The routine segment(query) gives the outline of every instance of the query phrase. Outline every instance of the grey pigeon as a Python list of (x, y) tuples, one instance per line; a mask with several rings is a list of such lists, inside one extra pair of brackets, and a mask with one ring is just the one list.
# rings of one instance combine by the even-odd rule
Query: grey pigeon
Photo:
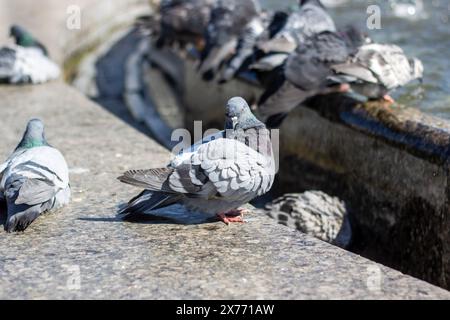
[(68, 203), (70, 199), (70, 192), (68, 168), (65, 159), (59, 151), (48, 144), (44, 134), (44, 125), (40, 120), (34, 119), (29, 121), (22, 139), (10, 157), (0, 167), (0, 194), (2, 199), (6, 201), (7, 207), (7, 220), (4, 227), (7, 232), (24, 231), (38, 216), (47, 211), (59, 208)]
[(281, 224), (294, 228), (302, 232), (343, 248), (347, 248), (351, 242), (352, 232), (347, 209), (345, 203), (336, 197), (332, 197), (320, 191), (307, 191), (300, 194), (286, 194), (276, 199), (266, 206), (269, 216), (275, 219)]
[[(343, 37), (336, 33), (326, 31), (305, 39), (303, 45), (297, 47), (295, 51), (290, 54), (285, 64), (284, 69), (277, 70), (278, 74), (261, 97), (258, 106), (258, 112), (261, 118), (265, 119), (266, 123), (269, 127), (278, 127), (285, 115), (308, 98), (320, 93), (326, 93), (335, 89), (324, 88), (328, 77), (333, 74), (331, 67), (334, 64), (347, 61), (348, 57), (357, 49), (345, 41)], [(340, 88), (335, 90), (344, 90)]]
[(188, 209), (203, 213), (207, 217), (217, 216), (225, 223), (240, 221), (243, 211), (236, 208), (269, 191), (273, 183), (275, 172), (275, 166), (269, 132), (263, 123), (256, 119), (245, 100), (237, 96), (229, 100), (226, 107), (226, 116), (225, 131), (195, 144), (187, 150), (177, 155), (167, 167), (147, 170), (134, 170), (126, 172), (118, 179), (125, 183), (145, 188), (143, 192), (131, 200), (119, 213), (122, 218), (132, 220), (144, 213), (158, 215), (157, 210), (162, 208), (171, 211), (168, 207), (174, 204), (181, 204)]
[(221, 74), (220, 83), (224, 83), (232, 79), (241, 68), (246, 60), (252, 55), (254, 51), (254, 47), (260, 35), (264, 32), (265, 28), (266, 21), (259, 17), (257, 17), (248, 24), (239, 38), (235, 53), (229, 61), (228, 61)]
[[(300, 0), (299, 3), (300, 8), (289, 16), (286, 22), (279, 32), (276, 33), (270, 40), (262, 42), (258, 47), (268, 55), (262, 58), (262, 62), (257, 61), (250, 68), (257, 70), (262, 66), (267, 70), (269, 64), (273, 70), (285, 61), (280, 57), (287, 58), (290, 53), (294, 51), (296, 47), (302, 45), (306, 39), (325, 31), (335, 32), (336, 28), (333, 20), (329, 15), (324, 7), (319, 0)], [(276, 54), (276, 59), (271, 59), (271, 54)]]
[(208, 25), (205, 37), (206, 41), (205, 47), (201, 54), (199, 71), (205, 80), (212, 80), (220, 66), (224, 62), (233, 54), (240, 36), (253, 20), (259, 17), (261, 9), (258, 0), (218, 0), (216, 5), (211, 12), (211, 19)]
[(168, 44), (177, 43), (182, 45), (182, 46), (188, 43), (197, 44), (201, 41), (205, 32), (210, 19), (212, 9), (217, 0), (167, 0), (160, 3), (160, 31), (159, 38), (156, 46), (161, 47)]
[(349, 83), (353, 91), (370, 99), (378, 99), (383, 98), (391, 103), (395, 101), (388, 95), (389, 91), (405, 85), (411, 81), (422, 78), (424, 69), (421, 61), (416, 58), (408, 58), (400, 47), (392, 44), (383, 44), (371, 43), (366, 45), (361, 46), (355, 56), (351, 57), (344, 63), (333, 65), (332, 68), (335, 74), (329, 78), (330, 83)]
[(0, 82), (13, 83), (11, 84), (28, 83), (37, 84), (58, 78), (60, 74), (60, 68), (48, 57), (46, 48), (39, 42), (33, 38), (31, 34), (24, 29), (18, 26), (13, 26), (11, 29), (11, 34), (15, 39), (16, 45), (5, 46), (0, 49)]

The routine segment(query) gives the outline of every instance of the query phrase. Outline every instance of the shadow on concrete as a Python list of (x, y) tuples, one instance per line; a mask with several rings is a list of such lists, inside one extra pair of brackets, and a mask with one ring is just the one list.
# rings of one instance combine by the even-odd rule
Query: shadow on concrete
[(83, 221), (96, 222), (100, 222), (121, 223), (126, 222), (142, 224), (163, 224), (186, 225), (192, 225), (209, 224), (218, 221), (214, 218), (207, 219), (203, 218), (202, 220), (190, 218), (183, 217), (177, 218), (169, 218), (157, 216), (149, 214), (136, 214), (133, 218), (123, 219), (116, 217), (109, 218), (99, 217), (93, 217), (79, 218), (77, 219)]
[(140, 39), (145, 36), (140, 34), (135, 29), (115, 43), (106, 54), (100, 57), (96, 63), (96, 82), (98, 89), (98, 96), (92, 100), (120, 119), (132, 127), (148, 136), (152, 137), (151, 132), (145, 125), (134, 120), (127, 108), (123, 99), (123, 94), (125, 90), (124, 78), (125, 76), (125, 64), (129, 55), (135, 51)]
[(0, 201), (0, 227), (3, 229), (4, 224), (6, 223), (7, 215), (7, 211), (6, 202), (2, 201)]

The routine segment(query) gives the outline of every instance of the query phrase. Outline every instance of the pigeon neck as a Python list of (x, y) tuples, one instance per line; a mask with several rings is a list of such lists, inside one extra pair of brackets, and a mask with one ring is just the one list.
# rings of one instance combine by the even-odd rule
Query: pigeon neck
[(17, 147), (16, 150), (21, 149), (32, 149), (30, 148), (45, 146), (49, 146), (49, 145), (43, 133), (37, 134), (33, 132), (28, 132), (28, 129), (27, 131)]
[(35, 42), (32, 36), (28, 34), (22, 34), (18, 39), (17, 44), (24, 47), (29, 47), (34, 46)]

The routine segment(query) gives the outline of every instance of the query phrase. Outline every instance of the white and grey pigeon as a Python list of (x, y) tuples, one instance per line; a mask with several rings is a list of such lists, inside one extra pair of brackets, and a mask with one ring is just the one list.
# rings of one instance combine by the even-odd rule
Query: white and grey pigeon
[(237, 209), (242, 205), (269, 191), (273, 183), (275, 172), (275, 165), (269, 131), (252, 113), (246, 101), (238, 96), (229, 100), (226, 107), (226, 117), (225, 130), (211, 138), (209, 137), (176, 156), (167, 167), (147, 170), (134, 170), (126, 172), (118, 179), (125, 183), (146, 189), (130, 201), (127, 206), (119, 212), (119, 216), (125, 219), (132, 220), (142, 214), (160, 215), (164, 217), (164, 213), (155, 213), (162, 208), (170, 211), (169, 205), (180, 204), (193, 211), (200, 212), (209, 218), (216, 216), (225, 223), (234, 222), (242, 222), (243, 209)]
[(4, 82), (13, 84), (28, 83), (36, 84), (46, 82), (58, 78), (60, 74), (60, 68), (48, 57), (46, 48), (39, 42), (33, 38), (31, 34), (21, 27), (15, 25), (11, 27), (11, 36), (14, 37), (16, 44), (5, 46), (0, 48), (0, 82)]
[(303, 41), (303, 45), (299, 45), (295, 51), (290, 54), (285, 64), (283, 69), (276, 69), (277, 77), (274, 77), (272, 83), (269, 83), (267, 90), (263, 93), (258, 103), (258, 114), (266, 123), (271, 128), (279, 126), (286, 115), (293, 109), (307, 99), (317, 94), (338, 91), (345, 91), (349, 88), (343, 84), (333, 88), (326, 88), (327, 77), (333, 74), (331, 67), (334, 64), (346, 61), (351, 54), (355, 52), (360, 42), (352, 43), (338, 33), (325, 31), (307, 38)]
[(69, 176), (67, 164), (62, 154), (55, 148), (49, 145), (44, 135), (44, 124), (38, 119), (31, 119), (28, 124), (22, 139), (10, 157), (0, 167), (0, 198), (7, 203), (7, 219), (4, 228), (7, 232), (18, 231), (23, 231), (39, 216), (44, 212), (62, 207), (70, 201), (70, 195)]
[(205, 47), (201, 54), (200, 60), (199, 71), (205, 80), (212, 80), (222, 63), (226, 61), (234, 52), (237, 45), (238, 39), (244, 31), (253, 23), (254, 19), (260, 16), (261, 8), (258, 0), (218, 0), (211, 13), (211, 18), (207, 28), (205, 38), (206, 42)]
[(265, 71), (271, 70), (282, 65), (290, 53), (294, 51), (296, 47), (303, 44), (305, 40), (319, 33), (327, 31), (332, 32), (336, 32), (336, 27), (333, 20), (319, 0), (299, 0), (299, 10), (291, 13), (283, 27), (268, 41), (264, 41), (258, 45), (259, 49), (266, 53), (264, 57), (252, 64), (251, 69)]
[(332, 68), (334, 75), (329, 77), (330, 84), (342, 83), (346, 83), (350, 84), (353, 91), (370, 99), (378, 99), (382, 98), (391, 103), (395, 101), (388, 95), (390, 91), (405, 85), (411, 81), (422, 79), (424, 70), (422, 62), (416, 58), (408, 58), (402, 49), (396, 45), (390, 44), (385, 44), (372, 43), (361, 46), (355, 56), (351, 57), (344, 63), (333, 65)]

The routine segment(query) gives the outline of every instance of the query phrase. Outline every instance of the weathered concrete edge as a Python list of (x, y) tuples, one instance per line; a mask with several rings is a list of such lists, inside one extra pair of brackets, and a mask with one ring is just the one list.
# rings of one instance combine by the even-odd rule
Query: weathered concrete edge
[[(131, 233), (127, 232), (127, 238), (135, 234), (143, 237), (139, 229), (155, 230), (164, 229), (165, 225), (133, 225), (128, 227), (126, 223), (112, 224), (82, 223), (86, 230), (71, 232), (80, 222), (75, 220), (89, 213), (84, 211), (96, 208), (108, 217), (111, 207), (115, 207), (117, 199), (126, 199), (135, 191), (124, 188), (117, 183), (102, 191), (97, 187), (106, 181), (114, 181), (118, 172), (129, 167), (139, 166), (148, 162), (146, 156), (161, 157), (157, 162), (161, 163), (167, 153), (158, 145), (132, 129), (128, 128), (99, 107), (81, 96), (69, 87), (59, 83), (55, 83), (34, 88), (30, 87), (16, 88), (0, 88), (7, 101), (12, 94), (15, 102), (19, 96), (30, 105), (24, 106), (18, 114), (15, 109), (12, 114), (22, 122), (29, 114), (40, 115), (53, 124), (49, 128), (49, 139), (57, 146), (61, 146), (70, 164), (88, 166), (88, 170), (95, 178), (72, 173), (71, 179), (74, 183), (74, 198), (72, 204), (56, 215), (45, 217), (36, 222), (27, 233), (20, 235), (0, 234), (0, 243), (9, 248), (12, 252), (5, 251), (1, 256), (14, 266), (14, 257), (20, 249), (25, 257), (15, 256), (16, 260), (27, 265), (18, 265), (12, 269), (15, 275), (20, 274), (21, 267), (32, 277), (18, 278), (13, 281), (9, 272), (3, 274), (0, 296), (4, 298), (51, 298), (57, 293), (65, 292), (61, 297), (107, 297), (116, 291), (101, 294), (91, 291), (75, 293), (65, 291), (59, 287), (51, 288), (55, 280), (35, 277), (45, 270), (39, 268), (41, 258), (48, 259), (40, 250), (52, 248), (61, 252), (53, 252), (56, 258), (66, 259), (69, 252), (67, 247), (61, 247), (58, 239), (69, 241), (70, 250), (78, 250), (82, 254), (88, 246), (103, 246), (114, 240), (103, 238), (101, 229), (91, 227), (101, 225), (110, 233), (117, 225), (122, 233), (131, 228)], [(332, 261), (340, 261), (354, 265), (365, 265), (380, 269), (386, 277), (389, 292), (372, 293), (368, 290), (364, 296), (353, 296), (353, 298), (382, 298), (387, 296), (391, 298), (450, 298), (450, 293), (419, 280), (403, 275), (396, 271), (379, 265), (330, 245), (264, 219), (262, 215), (252, 215), (249, 224), (245, 226), (235, 235), (246, 234), (246, 228), (255, 231), (254, 227), (270, 230), (274, 233), (253, 235), (270, 244), (270, 236), (285, 237), (289, 241), (291, 250), (285, 253), (289, 261), (299, 255), (304, 260), (310, 248), (315, 248), (310, 254), (313, 261), (318, 259), (317, 254), (321, 252), (334, 257)], [(6, 146), (2, 146), (2, 154), (6, 154), (12, 147), (21, 129), (18, 122), (8, 122), (1, 132), (13, 131), (6, 138)], [(102, 134), (94, 138), (84, 131), (88, 127), (97, 128), (104, 130), (107, 126), (115, 129), (111, 131), (101, 131)], [(339, 279), (334, 274), (326, 276), (335, 283), (323, 283), (323, 290), (334, 291), (330, 286), (341, 286)], [(339, 299), (344, 297), (306, 292), (301, 297), (323, 297)], [(52, 105), (47, 103), (59, 101), (61, 97), (67, 97), (74, 105)], [(409, 293), (404, 296), (395, 294), (396, 282), (404, 289), (406, 284)], [(101, 158), (86, 153), (82, 148), (84, 144), (102, 154)], [(320, 284), (315, 276), (324, 277), (314, 273), (301, 280), (311, 279), (312, 288)], [(196, 228), (185, 226), (177, 226), (178, 232), (195, 233)], [(129, 292), (130, 297), (142, 297), (139, 292), (134, 292), (128, 288), (114, 288)], [(77, 263), (76, 257), (83, 261), (83, 256), (78, 254), (70, 257), (67, 262)], [(352, 274), (353, 281), (365, 281), (361, 274)], [(123, 156), (117, 153), (121, 149), (127, 151), (139, 149)], [(99, 268), (94, 266), (86, 276), (95, 282), (95, 277), (88, 274)], [(118, 161), (126, 163), (126, 167), (110, 166)], [(105, 255), (94, 259), (104, 265)], [(30, 284), (35, 287), (36, 296), (30, 293)], [(121, 141), (125, 140), (132, 147), (127, 149)], [(158, 240), (171, 242), (170, 238)], [(137, 154), (146, 155), (136, 159)], [(117, 272), (122, 273), (116, 270), (113, 276), (117, 278)], [(259, 298), (270, 298), (270, 296), (259, 296)], [(340, 267), (332, 264), (331, 269)], [(168, 297), (163, 292), (160, 297)], [(65, 132), (72, 135), (69, 139)], [(133, 241), (131, 237), (124, 241)], [(44, 263), (53, 263), (51, 259)], [(60, 123), (64, 118), (67, 123)], [(34, 247), (29, 246), (30, 240)], [(70, 111), (75, 107), (80, 109)], [(112, 198), (110, 192), (116, 195)], [(132, 273), (126, 276), (132, 278)], [(298, 271), (303, 270), (300, 265)], [(68, 102), (63, 99), (61, 103)]]

